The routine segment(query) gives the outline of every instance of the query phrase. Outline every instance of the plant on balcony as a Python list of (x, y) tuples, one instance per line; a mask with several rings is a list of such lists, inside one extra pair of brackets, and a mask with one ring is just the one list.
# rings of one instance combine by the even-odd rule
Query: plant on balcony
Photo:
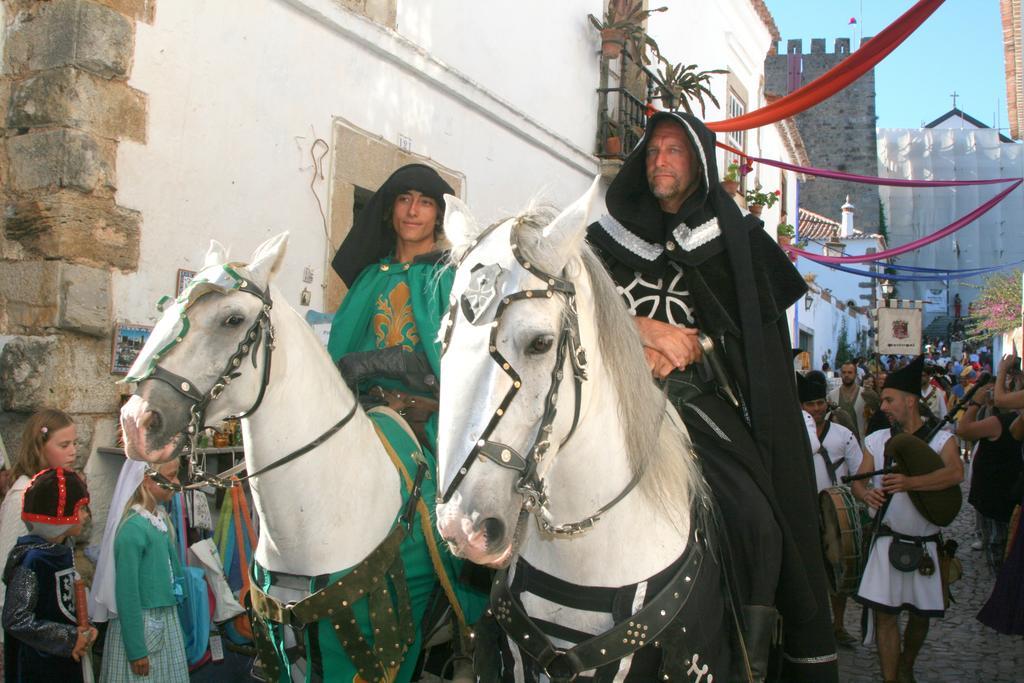
[(735, 195), (739, 189), (740, 181), (739, 165), (735, 163), (730, 163), (726, 172), (722, 179), (721, 183), (726, 192), (731, 196)]
[(764, 207), (771, 208), (775, 202), (779, 200), (781, 193), (779, 190), (769, 193), (762, 192), (760, 184), (757, 184), (754, 189), (748, 190), (744, 196), (750, 212), (756, 215), (760, 215)]
[(610, 0), (603, 19), (599, 20), (592, 15), (588, 15), (589, 20), (602, 35), (602, 56), (609, 59), (617, 59), (628, 42), (631, 47), (631, 57), (638, 63), (651, 64), (651, 59), (647, 52), (648, 47), (656, 58), (661, 58), (657, 43), (646, 32), (643, 23), (652, 13), (667, 11), (668, 7), (664, 6), (649, 10), (643, 9), (643, 0)]
[(791, 240), (795, 235), (795, 227), (791, 224), (784, 222), (778, 224), (777, 229), (777, 237), (782, 238), (788, 238)]
[(700, 106), (702, 119), (706, 112), (705, 96), (711, 100), (716, 106), (720, 106), (718, 101), (708, 87), (712, 75), (729, 73), (727, 69), (718, 69), (697, 71), (697, 64), (684, 65), (683, 63), (673, 64), (661, 58), (662, 66), (658, 71), (660, 100), (667, 110), (676, 111), (681, 107), (690, 115), (694, 113), (690, 105), (690, 99), (696, 100)]
[(623, 153), (623, 139), (617, 123), (609, 120), (605, 133), (603, 145), (601, 148), (601, 157), (621, 157)]

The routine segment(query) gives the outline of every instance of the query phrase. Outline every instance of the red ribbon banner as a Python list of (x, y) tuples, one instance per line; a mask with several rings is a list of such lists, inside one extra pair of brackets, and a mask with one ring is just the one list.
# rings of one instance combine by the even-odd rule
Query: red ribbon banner
[(915, 5), (882, 31), (834, 67), (811, 82), (766, 106), (738, 117), (705, 124), (712, 130), (718, 132), (746, 130), (770, 124), (795, 115), (826, 100), (846, 87), (873, 68), (915, 31), (945, 0), (920, 0)]

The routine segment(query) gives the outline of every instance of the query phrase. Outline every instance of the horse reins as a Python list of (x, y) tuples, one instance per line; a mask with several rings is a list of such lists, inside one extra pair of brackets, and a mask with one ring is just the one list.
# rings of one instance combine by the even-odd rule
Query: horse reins
[[(572, 437), (578, 425), (581, 413), (582, 383), (587, 379), (585, 351), (581, 344), (575, 285), (569, 279), (544, 272), (523, 256), (513, 227), (510, 239), (512, 253), (522, 268), (546, 284), (544, 288), (523, 290), (503, 296), (497, 304), (489, 336), (488, 353), (512, 381), (512, 386), (507, 392), (439, 501), (447, 503), (478, 457), (485, 458), (499, 466), (521, 473), (514, 489), (523, 496), (521, 519), (528, 513), (535, 514), (542, 529), (550, 534), (571, 536), (587, 531), (610, 509), (624, 498), (639, 482), (639, 474), (635, 476), (615, 498), (587, 517), (576, 522), (559, 525), (553, 523), (546, 508), (545, 482), (539, 471), (539, 465), (551, 447), (551, 435), (557, 412), (558, 391), (565, 374), (563, 367), (567, 358), (571, 361), (574, 389), (574, 410), (571, 428), (561, 442), (560, 447)], [(511, 446), (489, 439), (522, 386), (521, 377), (497, 348), (498, 325), (504, 312), (513, 302), (538, 298), (551, 298), (557, 293), (563, 295), (566, 301), (551, 378), (536, 436), (525, 458)], [(452, 298), (442, 348), (442, 355), (447, 351), (459, 309), (458, 301)], [(470, 242), (466, 251), (455, 265), (459, 266), (478, 244), (503, 223), (495, 223)], [(464, 298), (462, 309), (470, 322), (474, 322), (470, 309)]]
[(161, 381), (191, 401), (189, 423), (182, 432), (186, 434), (185, 453), (189, 460), (190, 483), (184, 485), (171, 482), (159, 472), (148, 472), (147, 475), (163, 488), (180, 491), (200, 488), (211, 485), (223, 489), (264, 474), (295, 460), (319, 446), (344, 427), (355, 416), (359, 403), (356, 399), (346, 415), (311, 442), (256, 471), (240, 477), (234, 476), (245, 468), (245, 462), (241, 463), (218, 475), (211, 475), (199, 468), (196, 457), (198, 433), (205, 428), (205, 414), (210, 403), (218, 398), (232, 381), (242, 375), (239, 371), (244, 358), (249, 354), (253, 368), (257, 367), (258, 348), (263, 347), (264, 365), (257, 397), (249, 408), (233, 417), (237, 419), (249, 417), (261, 406), (270, 382), (272, 353), (275, 347), (275, 332), (269, 316), (273, 303), (268, 290), (263, 290), (246, 279), (242, 279), (236, 291), (248, 293), (260, 299), (262, 306), (260, 312), (228, 359), (224, 369), (208, 391), (200, 393), (193, 382), (155, 364), (147, 379)]

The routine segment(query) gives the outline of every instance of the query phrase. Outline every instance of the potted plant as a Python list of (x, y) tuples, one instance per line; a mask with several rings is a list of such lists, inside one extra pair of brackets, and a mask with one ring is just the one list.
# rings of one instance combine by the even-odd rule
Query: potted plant
[(779, 190), (769, 193), (762, 192), (759, 183), (755, 188), (747, 191), (744, 196), (750, 212), (755, 215), (760, 216), (764, 207), (771, 208), (781, 195)]
[(623, 145), (619, 124), (613, 120), (608, 120), (605, 130), (605, 136), (602, 142), (599, 156), (606, 157), (616, 157), (621, 156)]
[(704, 97), (707, 96), (716, 106), (720, 106), (718, 101), (708, 87), (712, 75), (729, 73), (724, 69), (717, 69), (702, 71), (697, 71), (697, 64), (684, 65), (683, 63), (673, 64), (661, 58), (662, 67), (658, 70), (659, 92), (662, 103), (667, 110), (676, 111), (681, 105), (689, 115), (694, 113), (689, 103), (689, 99), (695, 99), (700, 105), (702, 119), (706, 112)]
[(728, 167), (726, 173), (721, 182), (722, 186), (730, 197), (735, 196), (739, 188), (740, 182), (739, 164), (731, 163)]
[(646, 48), (650, 47), (655, 56), (660, 56), (657, 44), (646, 32), (642, 24), (652, 13), (668, 11), (665, 6), (649, 10), (643, 9), (643, 0), (610, 0), (603, 19), (599, 20), (592, 15), (588, 15), (589, 20), (602, 35), (602, 56), (607, 59), (618, 59), (627, 42), (633, 47), (632, 56), (634, 61), (651, 64)]
[(786, 222), (782, 222), (778, 224), (776, 232), (778, 243), (782, 246), (790, 245), (795, 234), (795, 227), (791, 224)]

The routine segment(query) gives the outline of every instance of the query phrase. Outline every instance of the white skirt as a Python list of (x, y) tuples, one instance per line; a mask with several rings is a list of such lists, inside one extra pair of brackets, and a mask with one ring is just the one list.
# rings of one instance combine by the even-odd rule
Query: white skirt
[(926, 550), (934, 562), (935, 572), (927, 577), (918, 571), (905, 572), (894, 569), (889, 560), (889, 550), (893, 537), (884, 536), (877, 539), (867, 560), (856, 597), (858, 602), (883, 612), (894, 613), (907, 610), (923, 616), (940, 617), (944, 616), (944, 603), (936, 541), (925, 543)]

